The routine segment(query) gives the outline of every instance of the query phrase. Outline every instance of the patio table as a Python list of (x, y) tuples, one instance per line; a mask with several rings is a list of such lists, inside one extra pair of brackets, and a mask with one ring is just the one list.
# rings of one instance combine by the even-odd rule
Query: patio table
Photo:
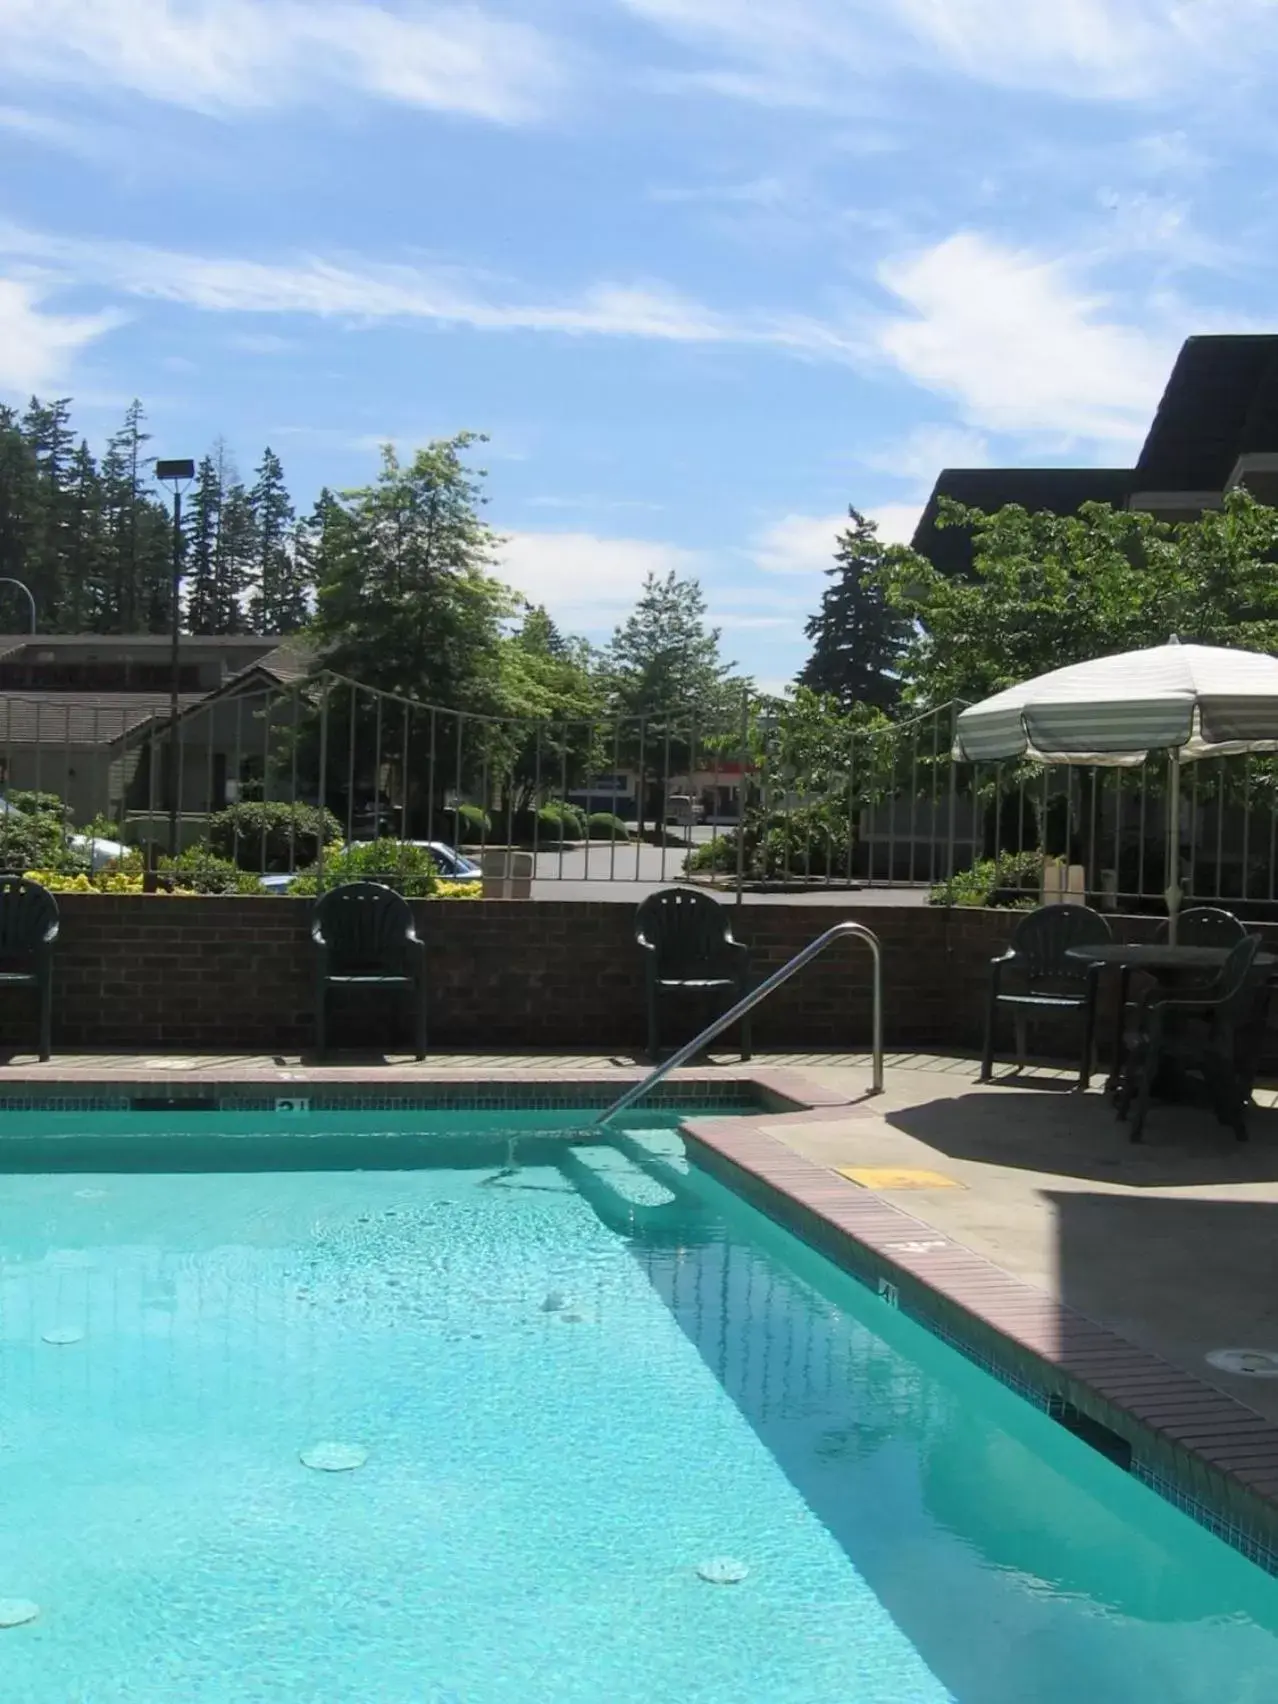
[[(1121, 972), (1110, 1073), (1106, 1083), (1106, 1093), (1116, 1092), (1123, 1064), (1125, 1011), (1131, 972), (1145, 970), (1159, 980), (1175, 985), (1187, 977), (1210, 977), (1221, 971), (1230, 951), (1229, 947), (1112, 942), (1069, 949), (1066, 956), (1084, 963), (1116, 968)], [(1278, 968), (1278, 955), (1260, 951), (1254, 962), (1255, 971), (1267, 981)]]

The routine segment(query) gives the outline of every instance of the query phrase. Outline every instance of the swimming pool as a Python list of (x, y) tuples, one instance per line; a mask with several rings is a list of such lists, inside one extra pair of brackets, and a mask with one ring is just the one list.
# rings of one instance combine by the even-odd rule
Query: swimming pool
[[(670, 1111), (631, 1122), (602, 1145), (559, 1135), (590, 1115), (436, 1112), (298, 1118), (90, 1115), (7, 1116), (0, 1230), (0, 1598), (39, 1604), (38, 1618), (0, 1632), (0, 1696), (27, 1704), (73, 1699), (493, 1704), (755, 1704), (1077, 1704), (1242, 1704), (1271, 1699), (1278, 1666), (1278, 1583), (685, 1161)], [(305, 1465), (324, 1443), (351, 1451), (349, 1472)]]

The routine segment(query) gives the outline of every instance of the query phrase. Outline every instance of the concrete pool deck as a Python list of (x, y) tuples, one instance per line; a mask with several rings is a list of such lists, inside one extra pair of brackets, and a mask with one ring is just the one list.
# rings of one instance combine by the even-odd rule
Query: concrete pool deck
[[(1069, 1071), (1041, 1068), (979, 1086), (973, 1060), (920, 1054), (889, 1054), (885, 1094), (870, 1099), (867, 1056), (789, 1053), (760, 1056), (744, 1068), (729, 1057), (688, 1074), (700, 1082), (746, 1075), (809, 1107), (745, 1120), (693, 1121), (728, 1159), (890, 1263), (924, 1290), (930, 1286), (1066, 1378), (1074, 1368), (1112, 1403), (1278, 1508), (1278, 1379), (1229, 1373), (1206, 1360), (1218, 1349), (1278, 1350), (1278, 1091), (1261, 1088), (1250, 1121), (1251, 1141), (1240, 1145), (1205, 1109), (1154, 1107), (1142, 1146), (1132, 1146), (1099, 1087), (1079, 1095)], [(43, 1066), (17, 1057), (0, 1068), (0, 1096), (82, 1091), (89, 1085), (277, 1085), (284, 1095), (309, 1083), (406, 1089), (427, 1082), (633, 1081), (639, 1063), (629, 1055), (434, 1055), (422, 1066), (400, 1058), (355, 1058), (315, 1067), (294, 1055), (130, 1055), (62, 1056)]]

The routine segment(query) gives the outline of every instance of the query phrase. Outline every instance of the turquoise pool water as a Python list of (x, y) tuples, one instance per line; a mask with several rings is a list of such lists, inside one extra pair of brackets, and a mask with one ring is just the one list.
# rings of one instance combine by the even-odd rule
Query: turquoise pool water
[[(8, 1704), (272, 1700), (364, 1704), (936, 1704), (1270, 1704), (1278, 1690), (1278, 1584), (1079, 1441), (684, 1163), (676, 1134), (650, 1118), (599, 1147), (539, 1133), (571, 1117), (449, 1113), (278, 1120), (7, 1116), (0, 1187), (0, 1599), (32, 1600), (39, 1618), (0, 1632), (0, 1697)], [(353, 1472), (313, 1471), (299, 1457), (323, 1441), (367, 1452)], [(697, 1570), (725, 1558), (747, 1571), (736, 1584), (709, 1584)]]

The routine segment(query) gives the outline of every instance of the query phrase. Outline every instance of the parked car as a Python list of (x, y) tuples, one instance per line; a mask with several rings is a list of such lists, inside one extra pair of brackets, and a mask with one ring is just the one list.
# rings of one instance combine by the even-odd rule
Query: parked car
[(665, 818), (667, 824), (676, 826), (690, 828), (701, 823), (705, 816), (704, 806), (690, 795), (672, 794), (667, 799)]
[[(452, 881), (467, 881), (480, 879), (482, 873), (479, 865), (446, 843), (435, 841), (412, 841), (403, 843), (429, 850), (440, 877)], [(260, 879), (266, 892), (278, 894), (287, 893), (297, 875), (303, 872), (269, 873)], [(369, 844), (369, 841), (349, 842), (341, 849), (348, 850), (353, 846)]]

